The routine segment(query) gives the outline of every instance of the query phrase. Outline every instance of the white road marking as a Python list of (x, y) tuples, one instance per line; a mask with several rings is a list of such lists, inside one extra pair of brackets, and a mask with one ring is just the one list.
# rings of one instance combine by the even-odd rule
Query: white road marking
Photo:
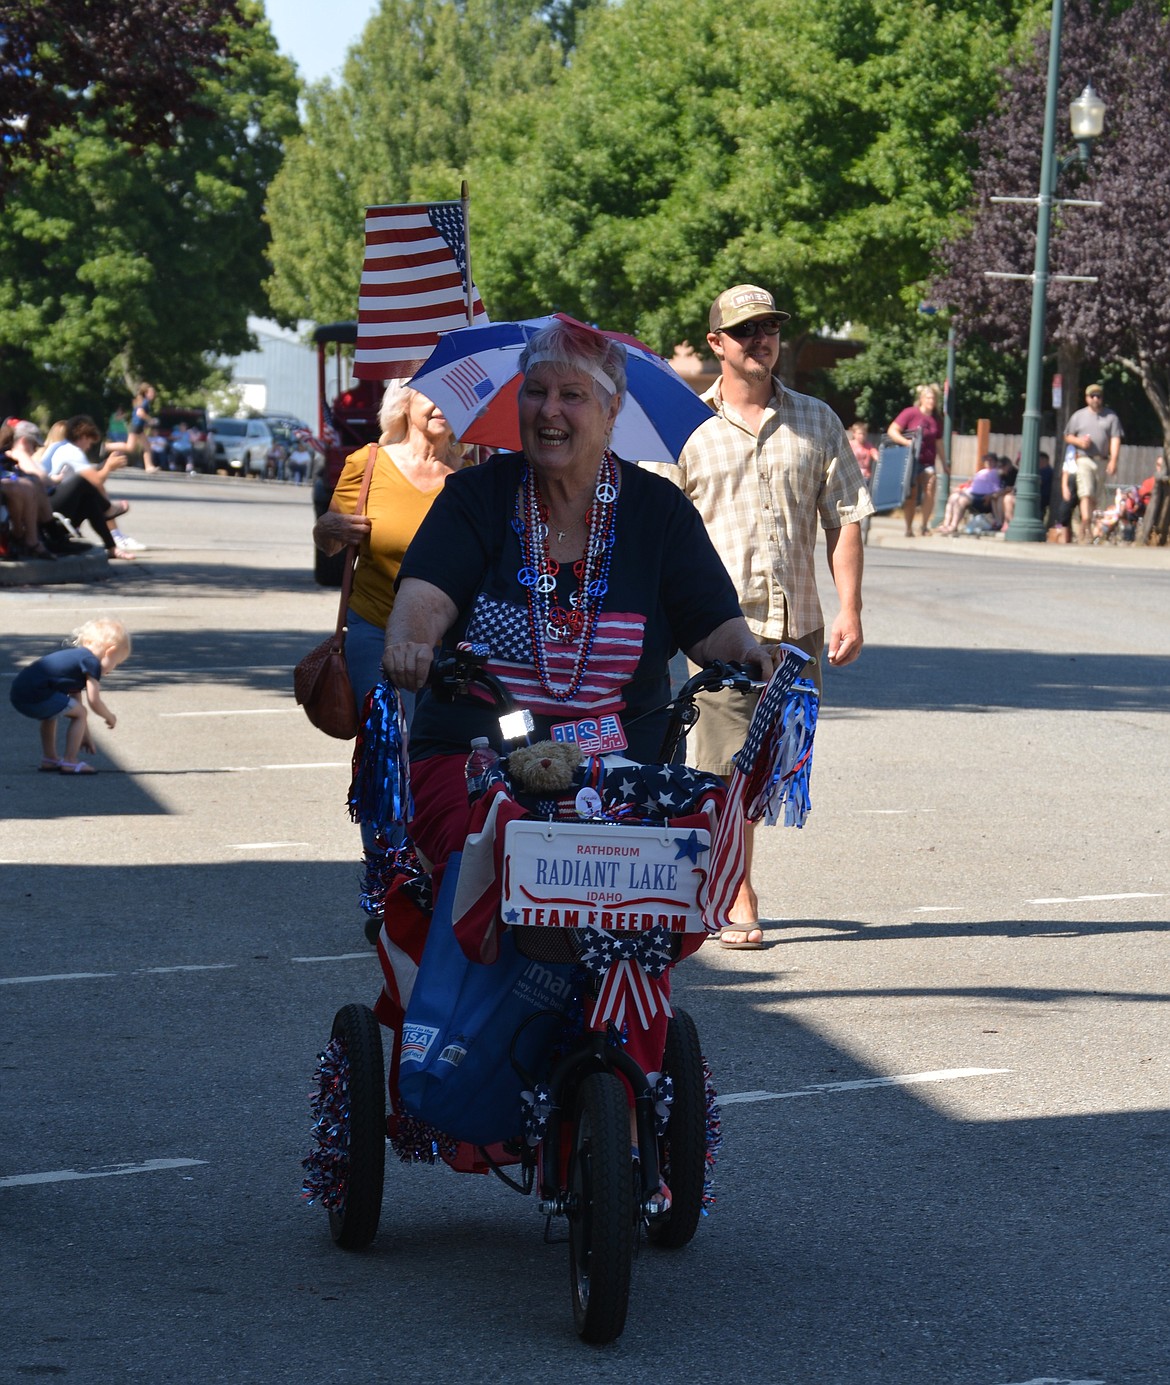
[(988, 1075), (1002, 1075), (1013, 1071), (1008, 1069), (965, 1068), (822, 1084), (814, 1084), (802, 1089), (785, 1092), (757, 1091), (719, 1095), (719, 1105), (740, 1104), (862, 1090), (875, 1088), (957, 1080)]
[(234, 969), (238, 964), (230, 963), (221, 963), (217, 964), (195, 964), (151, 967), (137, 969), (137, 974), (166, 974), (182, 972), (198, 972), (225, 969)]
[(1164, 897), (1163, 893), (1133, 892), (1124, 893), (1085, 895), (1073, 897), (1052, 897), (1032, 899), (1025, 901), (1030, 904), (1060, 904), (1078, 902), (1096, 902), (1132, 899), (1155, 899)]
[(917, 906), (911, 911), (917, 913), (961, 911), (963, 906)]
[(1024, 1382), (1016, 1382), (1006, 1383), (1006, 1385), (1107, 1385), (1106, 1381), (1098, 1379), (1075, 1379), (1043, 1377)]
[(301, 841), (273, 841), (271, 842), (260, 842), (236, 844), (232, 849), (241, 850), (262, 850), (279, 849), (291, 847), (308, 847), (310, 843)]
[(361, 952), (322, 956), (295, 956), (289, 959), (295, 963), (325, 963), (348, 960), (372, 960), (377, 956), (372, 950)]
[(29, 1174), (0, 1177), (0, 1187), (11, 1187), (77, 1181), (205, 1165), (210, 1161), (186, 1158), (149, 1160), (138, 1164), (125, 1164), (101, 1166), (91, 1170), (80, 1171), (68, 1169)]
[(69, 974), (56, 974), (0, 978), (0, 985), (8, 985), (42, 983), (91, 979), (101, 979), (115, 977), (119, 973), (73, 973)]
[(342, 762), (321, 762), (286, 764), (272, 764), (256, 766), (228, 766), (211, 769), (206, 772), (215, 773), (250, 773), (265, 770), (303, 770), (351, 768), (349, 760)]
[(290, 707), (257, 709), (224, 709), (216, 711), (199, 711), (163, 712), (156, 714), (161, 718), (184, 718), (250, 715), (283, 715), (301, 711), (298, 705)]

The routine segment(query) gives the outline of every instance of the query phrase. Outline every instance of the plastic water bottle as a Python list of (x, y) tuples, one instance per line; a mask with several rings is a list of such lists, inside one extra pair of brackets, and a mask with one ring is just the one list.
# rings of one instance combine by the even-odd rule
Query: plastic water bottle
[(470, 752), (465, 765), (465, 773), (469, 803), (473, 802), (483, 795), (493, 780), (493, 772), (500, 763), (500, 758), (487, 737), (481, 736), (472, 739)]

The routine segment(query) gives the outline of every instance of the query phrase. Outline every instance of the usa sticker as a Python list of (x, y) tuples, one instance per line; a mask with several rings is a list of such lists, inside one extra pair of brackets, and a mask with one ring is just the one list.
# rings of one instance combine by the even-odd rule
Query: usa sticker
[(584, 755), (597, 755), (622, 751), (628, 748), (628, 742), (618, 714), (607, 714), (594, 718), (586, 718), (576, 722), (559, 723), (550, 729), (554, 741), (575, 743)]
[(438, 1027), (417, 1024), (404, 1024), (399, 1058), (403, 1062), (423, 1062), (439, 1033)]

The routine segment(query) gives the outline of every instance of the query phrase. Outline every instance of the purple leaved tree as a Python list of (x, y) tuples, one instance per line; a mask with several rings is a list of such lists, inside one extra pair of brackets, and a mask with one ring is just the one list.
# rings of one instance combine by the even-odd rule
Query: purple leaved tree
[(177, 122), (196, 114), (212, 115), (197, 97), (208, 70), (225, 59), (230, 47), (228, 21), (245, 22), (234, 0), (33, 0), (8, 0), (0, 6), (0, 198), (23, 162), (54, 157), (53, 130), (72, 127), (82, 116), (103, 116), (111, 136), (137, 146), (172, 143)]
[[(1090, 82), (1107, 104), (1105, 129), (1087, 166), (1076, 164), (1061, 177), (1056, 196), (1100, 200), (1102, 208), (1056, 207), (1048, 263), (1051, 275), (1096, 275), (1097, 284), (1049, 283), (1046, 337), (1064, 381), (1065, 409), (1079, 407), (1081, 365), (1118, 363), (1140, 382), (1161, 422), (1165, 446), (1170, 447), (1170, 275), (1167, 271), (1167, 231), (1170, 226), (1170, 25), (1156, 0), (1139, 0), (1120, 12), (1101, 0), (1066, 0), (1059, 99), (1063, 132), (1058, 142), (1058, 157), (1072, 148), (1066, 119), (1069, 104)], [(995, 111), (977, 132), (980, 160), (968, 229), (939, 248), (942, 272), (933, 289), (934, 300), (952, 305), (959, 336), (981, 336), (998, 349), (1022, 353), (1027, 347), (1031, 293), (1026, 282), (985, 278), (984, 270), (1030, 273), (1035, 255), (1036, 213), (1034, 206), (991, 203), (991, 196), (1035, 196), (1038, 189), (1048, 53), (1048, 29), (1037, 35), (1030, 58), (1004, 72), (1004, 86)]]

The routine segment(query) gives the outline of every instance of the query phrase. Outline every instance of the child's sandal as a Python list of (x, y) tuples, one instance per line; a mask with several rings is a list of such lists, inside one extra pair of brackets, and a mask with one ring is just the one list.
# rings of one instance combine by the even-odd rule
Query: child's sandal
[(59, 773), (69, 775), (92, 775), (97, 773), (93, 766), (84, 761), (70, 762), (62, 760), (59, 765)]

